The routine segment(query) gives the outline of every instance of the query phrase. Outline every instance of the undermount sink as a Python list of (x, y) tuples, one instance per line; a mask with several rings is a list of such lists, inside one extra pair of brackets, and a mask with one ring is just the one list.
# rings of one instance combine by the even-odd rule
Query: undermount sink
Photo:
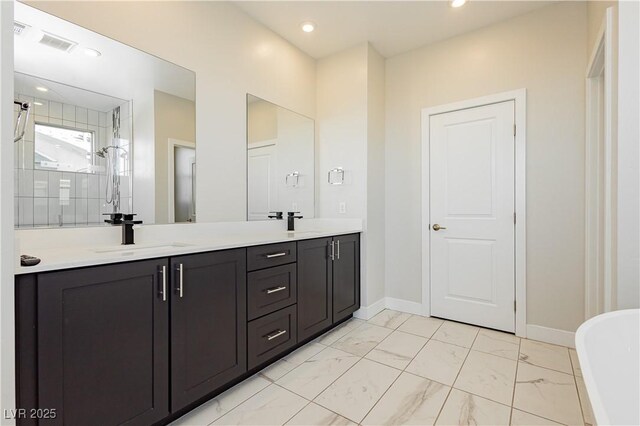
[(116, 247), (112, 247), (99, 249), (95, 249), (91, 250), (95, 253), (124, 253), (135, 252), (143, 250), (159, 249), (182, 248), (191, 246), (191, 244), (182, 243), (176, 242), (171, 243), (161, 244), (139, 245), (128, 245)]

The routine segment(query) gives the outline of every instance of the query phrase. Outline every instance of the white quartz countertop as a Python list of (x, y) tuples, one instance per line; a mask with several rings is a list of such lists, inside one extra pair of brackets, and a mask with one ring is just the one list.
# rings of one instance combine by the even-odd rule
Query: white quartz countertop
[[(209, 224), (149, 225), (136, 229), (136, 244), (124, 246), (119, 243), (121, 227), (76, 228), (72, 229), (45, 229), (22, 231), (16, 231), (16, 275), (115, 263), (253, 246), (357, 233), (362, 232), (362, 222), (358, 220), (310, 220), (298, 222), (302, 225), (294, 232), (286, 232), (286, 221), (213, 223)], [(37, 266), (25, 267), (19, 266), (19, 254), (26, 254), (40, 258), (41, 262)]]

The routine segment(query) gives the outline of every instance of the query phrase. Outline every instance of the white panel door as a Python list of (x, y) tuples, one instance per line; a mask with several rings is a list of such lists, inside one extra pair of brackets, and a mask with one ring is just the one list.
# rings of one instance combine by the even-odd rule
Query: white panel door
[(515, 237), (514, 214), (515, 210), (514, 101), (500, 103), (430, 116), (430, 222), (431, 314), (435, 316), (511, 332), (515, 332)]
[(267, 145), (260, 147), (248, 149), (248, 220), (268, 220), (269, 212), (276, 210), (278, 206), (276, 178), (276, 145)]

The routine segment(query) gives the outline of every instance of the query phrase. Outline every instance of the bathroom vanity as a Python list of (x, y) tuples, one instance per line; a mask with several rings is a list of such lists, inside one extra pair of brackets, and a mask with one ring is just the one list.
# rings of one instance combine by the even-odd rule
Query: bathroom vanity
[[(17, 391), (18, 407), (28, 409), (52, 410), (50, 418), (38, 420), (40, 424), (114, 424), (148, 425), (172, 420), (350, 317), (360, 307), (360, 233), (303, 232), (297, 235), (283, 233), (282, 241), (258, 245), (242, 244), (240, 237), (233, 247), (201, 252), (198, 245), (184, 245), (158, 249), (176, 253), (159, 257), (144, 254), (145, 247), (135, 254), (136, 260), (73, 268), (55, 269), (63, 263), (43, 263), (39, 272), (30, 273), (23, 267), (16, 276)], [(20, 419), (19, 424), (37, 424), (36, 419)], [(112, 256), (113, 252), (103, 249), (102, 254)]]

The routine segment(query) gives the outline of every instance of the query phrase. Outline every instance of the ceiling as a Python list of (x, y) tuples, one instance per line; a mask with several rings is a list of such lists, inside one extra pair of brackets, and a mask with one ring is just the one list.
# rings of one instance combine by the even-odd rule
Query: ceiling
[[(384, 57), (391, 57), (418, 47), (487, 26), (548, 5), (552, 1), (487, 1), (471, 0), (459, 8), (451, 8), (448, 1), (326, 1), (236, 1), (236, 6), (311, 56), (318, 59), (367, 41)], [(306, 20), (316, 24), (316, 31), (304, 34), (299, 25)]]

